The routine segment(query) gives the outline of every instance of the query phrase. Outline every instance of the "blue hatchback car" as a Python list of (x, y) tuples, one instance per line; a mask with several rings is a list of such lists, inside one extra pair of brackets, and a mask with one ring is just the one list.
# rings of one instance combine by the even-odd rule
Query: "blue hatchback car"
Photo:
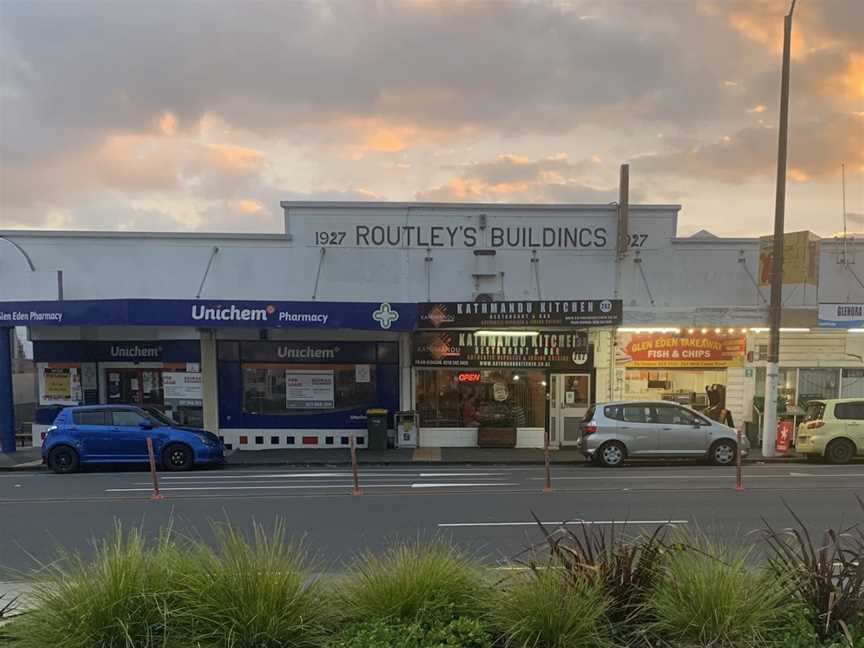
[(148, 461), (147, 438), (152, 438), (155, 457), (163, 469), (177, 471), (188, 470), (195, 465), (224, 463), (224, 445), (221, 439), (211, 432), (179, 426), (164, 415), (132, 406), (118, 405), (65, 407), (48, 430), (41, 449), (42, 459), (56, 474), (73, 472), (83, 465), (104, 463), (140, 463)]

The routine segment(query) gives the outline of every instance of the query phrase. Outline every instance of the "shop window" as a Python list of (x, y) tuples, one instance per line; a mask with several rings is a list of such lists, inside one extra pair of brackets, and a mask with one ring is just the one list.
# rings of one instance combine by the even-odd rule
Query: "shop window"
[(707, 408), (711, 403), (709, 392), (716, 392), (726, 387), (726, 370), (686, 369), (663, 370), (647, 369), (630, 369), (625, 371), (624, 392), (623, 398), (629, 400), (661, 400), (679, 403), (701, 411)]
[(378, 343), (377, 348), (377, 360), (381, 363), (389, 363), (394, 364), (398, 362), (398, 347), (397, 343)]
[(844, 369), (842, 373), (841, 388), (843, 398), (864, 398), (864, 370), (860, 369)]
[(376, 366), (367, 364), (353, 365), (304, 365), (243, 366), (244, 412), (259, 414), (281, 415), (362, 408), (377, 404)]
[(544, 371), (511, 369), (495, 370), (417, 370), (417, 407), (421, 425), (425, 427), (477, 427), (486, 422), (507, 421), (516, 427), (544, 427), (546, 415), (546, 377)]
[(838, 369), (819, 369), (800, 369), (798, 385), (798, 397), (797, 402), (800, 407), (805, 408), (807, 403), (811, 400), (837, 398), (839, 394), (839, 379), (840, 375)]

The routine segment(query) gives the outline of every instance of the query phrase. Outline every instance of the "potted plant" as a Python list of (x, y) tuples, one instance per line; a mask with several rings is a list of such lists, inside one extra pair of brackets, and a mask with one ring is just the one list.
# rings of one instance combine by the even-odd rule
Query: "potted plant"
[(503, 403), (491, 403), (479, 412), (478, 447), (504, 447), (511, 448), (516, 446), (516, 426), (509, 407)]

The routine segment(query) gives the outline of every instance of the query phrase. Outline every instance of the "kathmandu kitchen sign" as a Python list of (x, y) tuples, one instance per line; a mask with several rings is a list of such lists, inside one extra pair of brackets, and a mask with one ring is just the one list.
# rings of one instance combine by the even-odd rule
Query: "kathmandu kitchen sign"
[(742, 366), (746, 355), (746, 338), (742, 335), (707, 332), (690, 334), (682, 333), (619, 333), (617, 338), (616, 365), (634, 368), (722, 368)]

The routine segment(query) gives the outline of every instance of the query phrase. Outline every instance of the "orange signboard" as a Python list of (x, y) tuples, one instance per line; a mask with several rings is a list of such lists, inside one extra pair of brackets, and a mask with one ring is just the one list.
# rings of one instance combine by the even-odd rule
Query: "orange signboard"
[(743, 365), (746, 353), (746, 340), (743, 335), (716, 333), (619, 333), (617, 340), (616, 362), (620, 366), (636, 368), (723, 368)]

